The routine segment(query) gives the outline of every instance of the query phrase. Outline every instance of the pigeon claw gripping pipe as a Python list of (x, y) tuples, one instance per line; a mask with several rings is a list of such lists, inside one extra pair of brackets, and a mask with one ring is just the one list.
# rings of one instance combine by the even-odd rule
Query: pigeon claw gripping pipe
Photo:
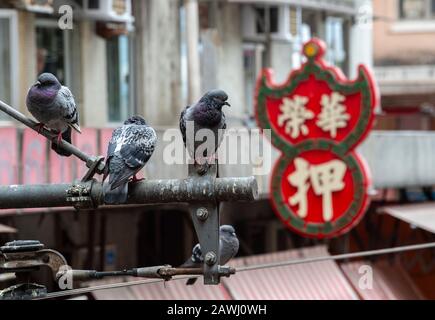
[(125, 121), (122, 127), (118, 128), (113, 132), (111, 140), (108, 147), (106, 165), (103, 179), (103, 183), (109, 176), (109, 182), (104, 184), (104, 202), (107, 204), (123, 204), (127, 202), (128, 196), (128, 184), (130, 179), (134, 183), (142, 181), (135, 176), (146, 164), (151, 157), (155, 149), (157, 142), (157, 136), (155, 131), (152, 127), (148, 126), (145, 120), (139, 116), (135, 116)]
[(72, 128), (81, 134), (78, 112), (73, 95), (66, 86), (62, 86), (57, 78), (53, 74), (45, 73), (39, 76), (37, 81), (29, 90), (26, 100), (27, 107), (30, 113), (40, 122), (37, 126), (39, 127), (38, 133), (40, 133), (45, 126), (49, 128), (52, 132), (57, 134), (57, 140), (52, 142), (52, 149), (61, 156), (69, 157), (73, 154), (60, 146), (62, 139), (71, 144)]

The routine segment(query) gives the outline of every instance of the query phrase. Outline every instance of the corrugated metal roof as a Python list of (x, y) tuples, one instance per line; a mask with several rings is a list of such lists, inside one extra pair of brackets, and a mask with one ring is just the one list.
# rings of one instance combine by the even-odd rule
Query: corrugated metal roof
[[(337, 264), (333, 261), (318, 262), (267, 269), (243, 272), (238, 273), (229, 279), (222, 280), (234, 299), (259, 300), (355, 300), (359, 297), (347, 280)], [(284, 261), (294, 259), (329, 255), (326, 247), (320, 246), (295, 250), (236, 259), (230, 262), (232, 266), (237, 267), (254, 265)]]
[[(240, 272), (230, 278), (223, 278), (221, 285), (217, 286), (204, 286), (201, 279), (193, 286), (186, 286), (184, 281), (172, 281), (114, 289), (97, 291), (93, 292), (94, 299), (103, 300), (255, 300), (356, 300), (360, 299), (373, 300), (420, 299), (424, 298), (406, 273), (400, 266), (383, 263), (372, 265), (368, 262), (362, 261), (346, 263), (340, 266), (332, 260), (273, 268)], [(229, 264), (234, 267), (251, 266), (304, 258), (329, 255), (326, 247), (320, 246), (235, 259)], [(358, 285), (362, 275), (358, 271), (362, 265), (370, 265), (373, 269), (373, 290), (361, 290)], [(120, 282), (119, 278), (90, 283), (90, 285), (96, 285)], [(125, 278), (124, 281), (135, 281), (135, 278)]]
[[(403, 268), (396, 264), (393, 265), (386, 261), (381, 261), (374, 264), (368, 261), (358, 261), (341, 264), (341, 267), (349, 280), (362, 299), (367, 300), (414, 300), (425, 299), (421, 293), (416, 287), (413, 282)], [(360, 287), (359, 282), (362, 276), (367, 271), (359, 270), (363, 266), (370, 266), (372, 269), (373, 280), (371, 289), (364, 289)]]
[[(179, 281), (162, 282), (143, 285), (133, 286), (115, 289), (103, 290), (95, 291), (92, 293), (95, 299), (100, 300), (230, 300), (231, 298), (228, 292), (222, 284), (217, 286), (204, 286), (201, 280), (199, 280), (192, 286), (186, 286), (184, 281), (179, 280)], [(95, 285), (121, 282), (119, 279), (112, 279), (90, 283), (90, 285)], [(137, 281), (137, 278), (126, 277), (123, 281)]]
[[(337, 264), (332, 261), (324, 261), (269, 269), (240, 272), (230, 278), (224, 278), (221, 285), (215, 287), (211, 286), (203, 286), (201, 279), (193, 286), (185, 286), (185, 281), (175, 281), (145, 285), (135, 286), (125, 288), (96, 291), (93, 294), (95, 298), (101, 300), (110, 299), (131, 300), (135, 299), (148, 300), (181, 300), (221, 300), (225, 299), (246, 300), (344, 300), (355, 300), (359, 297), (347, 280)], [(326, 248), (322, 246), (242, 258), (232, 260), (230, 265), (236, 267), (283, 261), (302, 258), (329, 255)], [(113, 279), (109, 281), (105, 280), (104, 283), (119, 282), (119, 279)], [(99, 281), (92, 284), (100, 284), (103, 282)], [(135, 280), (126, 278), (126, 281)]]

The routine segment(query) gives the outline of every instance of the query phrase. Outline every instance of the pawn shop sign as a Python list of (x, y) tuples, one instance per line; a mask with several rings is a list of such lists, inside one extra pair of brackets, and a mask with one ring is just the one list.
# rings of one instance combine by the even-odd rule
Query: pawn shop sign
[(359, 66), (357, 80), (349, 81), (339, 69), (328, 65), (323, 58), (326, 50), (324, 42), (318, 39), (313, 39), (304, 45), (303, 53), (307, 61), (300, 69), (294, 70), (283, 85), (275, 85), (272, 80), (272, 71), (267, 69), (263, 71), (258, 80), (255, 99), (257, 122), (262, 129), (271, 129), (272, 144), (281, 151), (281, 155), (274, 168), (271, 180), (271, 199), (276, 213), (286, 226), (304, 236), (315, 238), (331, 238), (346, 233), (361, 220), (369, 204), (368, 189), (371, 183), (369, 169), (364, 160), (354, 149), (365, 139), (373, 124), (375, 109), (379, 100), (376, 85), (368, 69), (364, 65)]

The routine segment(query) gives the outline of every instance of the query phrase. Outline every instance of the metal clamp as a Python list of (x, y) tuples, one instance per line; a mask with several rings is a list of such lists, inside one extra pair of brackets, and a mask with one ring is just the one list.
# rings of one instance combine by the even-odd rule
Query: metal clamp
[[(190, 206), (191, 215), (192, 219), (205, 261), (203, 268), (204, 284), (212, 285), (216, 285), (220, 283), (219, 264), (220, 259), (219, 254), (219, 234), (220, 220), (214, 187), (213, 190), (203, 189), (210, 201), (192, 202)], [(217, 177), (217, 161), (211, 165), (207, 165), (208, 170), (204, 171), (202, 166), (199, 168), (193, 164), (189, 166), (189, 179), (194, 179), (197, 185), (201, 185), (215, 186), (215, 182)]]
[(91, 193), (93, 184), (96, 181), (92, 180), (85, 182), (77, 182), (72, 185), (67, 191), (67, 199), (66, 197), (67, 202), (71, 204), (76, 210), (83, 209), (95, 208), (97, 207), (94, 203), (92, 199)]

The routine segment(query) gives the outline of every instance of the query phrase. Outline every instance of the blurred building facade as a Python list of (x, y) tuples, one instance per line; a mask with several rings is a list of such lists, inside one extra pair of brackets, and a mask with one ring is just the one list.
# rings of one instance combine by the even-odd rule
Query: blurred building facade
[(434, 112), (435, 74), (434, 61), (435, 43), (430, 39), (434, 37), (435, 27), (434, 21), (435, 13), (435, 2), (427, 0), (386, 0), (384, 1), (374, 1), (374, 60), (376, 76), (382, 93), (382, 106), (384, 113), (380, 118), (379, 126), (385, 129), (418, 130), (432, 130), (434, 126), (433, 116)]
[[(0, 0), (0, 98), (26, 113), (25, 96), (40, 72), (52, 72), (73, 91), (80, 109), (83, 134), (74, 136), (74, 143), (89, 153), (104, 154), (113, 128), (123, 122), (131, 114), (141, 114), (158, 130), (159, 146), (143, 173), (149, 178), (184, 178), (187, 169), (164, 164), (162, 160), (165, 142), (163, 138), (165, 128), (176, 128), (181, 109), (195, 99), (189, 95), (189, 45), (186, 32), (188, 24), (193, 22), (187, 18), (185, 0), (50, 0), (34, 2), (25, 0)], [(291, 69), (300, 66), (303, 61), (300, 53), (304, 42), (313, 37), (323, 38), (328, 45), (327, 61), (341, 68), (349, 77), (354, 77), (360, 62), (372, 67), (374, 59), (385, 105), (401, 103), (404, 90), (387, 83), (399, 77), (389, 74), (402, 66), (390, 60), (404, 50), (390, 50), (387, 44), (402, 45), (407, 33), (392, 34), (386, 19), (375, 19), (375, 39), (373, 43), (372, 17), (373, 9), (371, 0), (215, 0), (188, 0), (198, 7), (198, 44), (200, 92), (219, 87), (228, 92), (233, 107), (226, 114), (231, 127), (255, 127), (253, 103), (254, 86), (260, 70), (265, 67), (274, 68), (276, 82), (283, 82)], [(39, 239), (49, 247), (60, 250), (76, 268), (116, 269), (166, 263), (177, 265), (189, 255), (195, 241), (187, 205), (167, 205), (142, 208), (107, 209), (76, 213), (71, 210), (32, 210), (0, 212), (0, 221), (18, 229), (18, 238)], [(33, 133), (20, 128), (0, 114), (0, 130), (4, 130), (0, 136), (0, 176), (2, 184), (69, 182), (82, 176), (85, 169), (82, 163), (69, 159), (61, 159), (49, 152), (46, 142)], [(274, 215), (268, 199), (268, 175), (259, 177), (261, 199), (251, 204), (222, 204), (222, 221), (234, 224), (241, 239), (241, 256), (300, 247), (319, 243), (291, 234)], [(385, 16), (380, 10), (390, 13), (391, 8), (408, 8), (404, 1), (374, 0), (375, 16)], [(73, 8), (73, 29), (61, 30), (58, 21), (65, 13), (65, 3)], [(223, 167), (220, 173), (229, 176), (252, 175), (251, 167)], [(430, 77), (429, 62), (422, 60), (417, 69)], [(335, 243), (345, 251), (350, 240), (346, 236)], [(421, 57), (426, 57), (431, 44), (421, 42)], [(379, 126), (385, 128), (393, 122), (382, 114)], [(410, 64), (406, 54), (402, 59), (406, 74)], [(6, 146), (17, 151), (4, 157)], [(39, 142), (40, 153), (29, 150)], [(421, 97), (422, 91), (410, 93)], [(399, 106), (406, 110), (410, 105)], [(404, 16), (411, 14), (401, 10)], [(399, 84), (408, 89), (410, 85)]]

